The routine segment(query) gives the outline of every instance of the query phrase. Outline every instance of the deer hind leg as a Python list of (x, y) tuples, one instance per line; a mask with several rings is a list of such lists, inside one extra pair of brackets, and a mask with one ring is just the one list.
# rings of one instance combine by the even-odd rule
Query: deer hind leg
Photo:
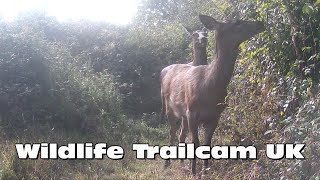
[[(199, 142), (198, 131), (197, 114), (193, 112), (188, 111), (187, 116), (189, 128), (189, 132), (191, 133), (191, 138), (193, 145), (194, 143), (195, 148), (199, 147)], [(192, 161), (191, 166), (192, 174), (195, 175), (196, 175), (196, 159), (195, 157)]]
[[(179, 129), (179, 125), (180, 123), (178, 119), (174, 117), (175, 116), (171, 113), (168, 113), (167, 116), (169, 123), (170, 127), (169, 142), (170, 145), (174, 145), (175, 144), (176, 134), (177, 130)], [(170, 160), (171, 159), (166, 160), (165, 163), (164, 168), (166, 168), (171, 165)]]
[[(185, 141), (188, 131), (188, 122), (186, 118), (182, 118), (181, 127), (180, 133), (179, 136), (179, 142), (181, 143), (185, 143)], [(181, 163), (183, 163), (183, 161), (185, 160), (181, 159)]]
[[(217, 126), (219, 118), (219, 117), (220, 116), (216, 117), (207, 121), (207, 122), (203, 124), (205, 133), (205, 140), (204, 145), (208, 146), (212, 146), (211, 145), (212, 136)], [(204, 160), (203, 172), (206, 173), (207, 167), (208, 169), (209, 164), (208, 160)]]

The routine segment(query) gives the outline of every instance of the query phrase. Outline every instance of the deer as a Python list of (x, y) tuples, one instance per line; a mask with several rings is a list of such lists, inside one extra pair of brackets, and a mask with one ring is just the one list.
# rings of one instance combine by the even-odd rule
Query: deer
[[(192, 38), (192, 61), (186, 64), (195, 66), (202, 65), (206, 65), (208, 64), (207, 57), (207, 51), (208, 33), (206, 28), (202, 28), (201, 30), (191, 30), (190, 28), (186, 27), (183, 26), (183, 27), (191, 38)], [(163, 107), (161, 113), (161, 120), (163, 123), (164, 115), (164, 101), (162, 101), (162, 105)]]
[[(225, 22), (220, 22), (209, 16), (203, 15), (199, 15), (200, 22), (209, 30), (215, 31), (215, 56), (212, 63), (208, 65), (193, 66), (186, 64), (174, 64), (166, 67), (160, 72), (161, 92), (162, 102), (166, 117), (170, 127), (169, 138), (170, 145), (174, 145), (175, 136), (180, 125), (179, 142), (184, 143), (188, 131), (191, 136), (191, 141), (197, 148), (199, 145), (198, 129), (201, 124), (204, 130), (204, 145), (211, 146), (211, 140), (218, 123), (221, 114), (224, 110), (226, 106), (225, 99), (227, 96), (227, 88), (232, 78), (236, 60), (239, 53), (239, 44), (264, 31), (265, 27), (261, 21), (229, 20)], [(191, 160), (191, 170), (193, 175), (196, 175), (196, 158)], [(204, 170), (208, 169), (208, 160), (204, 160), (203, 165)], [(170, 165), (170, 160), (165, 160), (165, 169)]]
[[(192, 61), (186, 64), (195, 66), (202, 65), (206, 65), (208, 64), (207, 57), (207, 50), (208, 36), (208, 32), (206, 28), (202, 28), (201, 30), (191, 30), (190, 28), (186, 27), (184, 27), (184, 28), (192, 40)], [(164, 119), (165, 102), (163, 99), (162, 103), (161, 120), (163, 123)], [(186, 134), (186, 131), (184, 131), (184, 134)], [(183, 160), (180, 161), (183, 162)]]
[(195, 66), (202, 65), (206, 65), (208, 64), (207, 57), (207, 45), (208, 33), (206, 28), (202, 28), (201, 30), (192, 30), (186, 27), (184, 27), (187, 32), (192, 39), (192, 48), (193, 46), (192, 53), (193, 57), (192, 58), (192, 62), (191, 62), (187, 64)]
[[(207, 52), (208, 36), (208, 32), (206, 28), (205, 27), (200, 30), (191, 30), (190, 28), (186, 27), (183, 26), (183, 27), (191, 38), (192, 38), (192, 61), (189, 63), (186, 64), (195, 66), (202, 65), (206, 65), (208, 64), (207, 57)], [(163, 123), (165, 116), (164, 118), (165, 108), (165, 102), (166, 101), (162, 100), (162, 107), (161, 116), (161, 120)]]

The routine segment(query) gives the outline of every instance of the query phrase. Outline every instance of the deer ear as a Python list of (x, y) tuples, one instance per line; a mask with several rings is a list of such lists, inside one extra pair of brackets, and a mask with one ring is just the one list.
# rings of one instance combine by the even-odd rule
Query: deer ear
[(192, 34), (192, 30), (191, 29), (184, 26), (183, 27), (188, 34), (191, 35)]
[(220, 23), (213, 18), (209, 16), (203, 15), (199, 15), (199, 18), (202, 23), (204, 26), (206, 28), (210, 30), (217, 30), (219, 27)]

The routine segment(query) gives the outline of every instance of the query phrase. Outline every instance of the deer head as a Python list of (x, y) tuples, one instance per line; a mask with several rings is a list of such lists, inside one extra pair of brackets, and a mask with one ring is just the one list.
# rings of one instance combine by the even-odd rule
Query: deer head
[(265, 28), (262, 22), (258, 21), (254, 21), (234, 20), (229, 20), (226, 22), (219, 22), (213, 18), (209, 16), (203, 15), (199, 15), (200, 20), (207, 29), (212, 30), (216, 30), (217, 36), (216, 35), (217, 41), (222, 40), (230, 45), (234, 46), (238, 46), (241, 43), (247, 40), (257, 34), (265, 30)]
[(200, 30), (192, 30), (186, 27), (184, 27), (187, 32), (192, 39), (193, 43), (194, 46), (197, 47), (206, 47), (207, 44), (208, 34), (207, 28), (203, 28)]

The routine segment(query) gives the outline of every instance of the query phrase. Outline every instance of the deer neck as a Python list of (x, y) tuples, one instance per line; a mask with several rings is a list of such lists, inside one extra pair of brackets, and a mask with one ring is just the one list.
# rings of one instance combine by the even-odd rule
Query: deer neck
[(219, 87), (219, 89), (213, 88), (218, 92), (220, 88), (220, 90), (223, 94), (226, 90), (229, 83), (233, 74), (235, 63), (238, 53), (238, 45), (229, 46), (231, 45), (227, 43), (226, 43), (221, 39), (217, 38), (216, 45), (216, 57), (214, 61), (214, 62), (209, 65), (209, 86), (214, 87)]
[(194, 66), (201, 65), (207, 65), (207, 56), (206, 47), (199, 47), (193, 46), (193, 64)]

